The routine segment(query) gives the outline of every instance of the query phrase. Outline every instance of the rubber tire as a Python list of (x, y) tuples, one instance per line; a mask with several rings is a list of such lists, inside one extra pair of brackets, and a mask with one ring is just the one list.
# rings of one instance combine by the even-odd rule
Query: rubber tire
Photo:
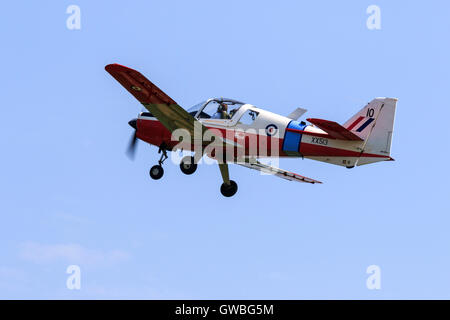
[(221, 186), (220, 190), (223, 196), (227, 197), (231, 197), (237, 192), (238, 188), (236, 181), (230, 180), (230, 185), (228, 185), (224, 183)]
[(152, 167), (149, 172), (151, 178), (155, 180), (156, 180), (160, 179), (163, 175), (164, 174), (164, 170), (162, 166), (158, 165), (156, 165)]
[[(192, 174), (196, 171), (197, 167), (197, 165), (194, 161), (194, 157), (190, 156), (187, 156), (183, 158), (180, 163), (180, 168), (183, 173), (187, 175), (191, 175)], [(190, 164), (187, 164), (187, 162), (190, 162)]]

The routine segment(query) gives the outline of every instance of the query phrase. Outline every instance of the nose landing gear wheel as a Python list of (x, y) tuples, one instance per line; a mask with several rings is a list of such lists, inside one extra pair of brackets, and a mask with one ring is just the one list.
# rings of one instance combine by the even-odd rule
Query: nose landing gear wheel
[(230, 184), (223, 183), (221, 186), (220, 190), (223, 196), (227, 197), (231, 197), (232, 196), (237, 192), (238, 188), (238, 187), (235, 181), (231, 180), (230, 179)]
[(149, 172), (150, 176), (152, 179), (156, 180), (160, 179), (163, 175), (164, 174), (164, 170), (162, 166), (163, 162), (168, 158), (167, 151), (164, 147), (164, 144), (162, 144), (159, 149), (158, 153), (162, 153), (160, 160), (158, 161), (158, 165), (154, 165), (153, 168), (152, 166)]
[(158, 165), (156, 165), (152, 167), (149, 172), (151, 178), (155, 180), (156, 180), (160, 179), (163, 175), (164, 174), (164, 170), (162, 166)]
[(194, 161), (194, 157), (190, 156), (187, 156), (183, 158), (180, 163), (180, 168), (183, 173), (187, 175), (193, 174), (196, 170), (197, 169), (197, 165)]

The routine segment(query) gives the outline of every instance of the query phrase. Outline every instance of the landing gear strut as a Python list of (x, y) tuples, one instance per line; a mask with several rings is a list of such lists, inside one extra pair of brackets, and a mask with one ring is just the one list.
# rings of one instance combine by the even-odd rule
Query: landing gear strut
[(160, 147), (158, 153), (161, 153), (162, 151), (162, 154), (159, 161), (158, 160), (158, 165), (153, 166), (150, 170), (149, 173), (151, 178), (155, 180), (156, 180), (160, 179), (163, 175), (164, 174), (164, 170), (162, 166), (163, 163), (168, 157), (166, 149), (162, 147)]

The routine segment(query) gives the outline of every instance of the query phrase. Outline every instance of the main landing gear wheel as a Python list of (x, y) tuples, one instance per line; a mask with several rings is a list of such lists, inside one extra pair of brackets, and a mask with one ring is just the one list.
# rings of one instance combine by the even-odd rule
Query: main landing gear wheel
[(230, 184), (223, 183), (221, 186), (220, 190), (223, 196), (227, 197), (231, 197), (232, 196), (237, 192), (238, 188), (238, 187), (235, 181), (231, 180), (230, 179)]
[(156, 180), (160, 179), (163, 175), (164, 174), (164, 170), (162, 166), (160, 165), (156, 165), (152, 167), (149, 172), (151, 178), (155, 180)]
[(183, 173), (187, 175), (193, 174), (196, 170), (197, 169), (197, 165), (194, 161), (194, 157), (190, 156), (186, 156), (181, 160), (180, 164), (180, 168)]

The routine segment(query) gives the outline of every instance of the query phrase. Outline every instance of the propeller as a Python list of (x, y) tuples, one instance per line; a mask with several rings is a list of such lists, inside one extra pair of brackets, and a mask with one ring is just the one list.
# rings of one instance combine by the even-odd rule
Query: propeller
[(138, 120), (134, 119), (130, 121), (129, 120), (129, 125), (135, 129), (133, 134), (131, 138), (126, 152), (128, 157), (132, 160), (134, 160), (137, 145), (137, 141), (138, 141), (136, 128), (138, 127), (136, 125)]

